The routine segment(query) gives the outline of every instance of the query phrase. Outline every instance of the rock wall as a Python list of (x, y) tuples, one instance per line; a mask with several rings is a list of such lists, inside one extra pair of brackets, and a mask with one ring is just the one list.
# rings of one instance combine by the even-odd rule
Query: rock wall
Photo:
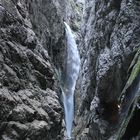
[(54, 70), (54, 65), (61, 67), (63, 66), (58, 60), (61, 60), (61, 56), (58, 57), (59, 52), (56, 54), (55, 61), (57, 58), (57, 63), (52, 64), (53, 57), (52, 60), (47, 53), (50, 52), (49, 46), (54, 46), (54, 51), (61, 50), (64, 46), (64, 32), (61, 14), (59, 11), (59, 3), (55, 3), (52, 1), (28, 0), (30, 1), (20, 0), (1, 0), (0, 3), (0, 139), (3, 140), (9, 139), (10, 140), (17, 140), (21, 139), (25, 140), (47, 140), (45, 139), (53, 140), (60, 139), (60, 134), (62, 127), (62, 121), (63, 115), (62, 108), (59, 102), (58, 93), (58, 84)]
[[(133, 0), (130, 1), (122, 0), (117, 1), (113, 0), (105, 1), (107, 0), (87, 0), (86, 3), (85, 8), (83, 25), (81, 30), (82, 36), (80, 45), (79, 45), (82, 58), (81, 74), (80, 74), (78, 83), (77, 88), (77, 94), (76, 102), (78, 107), (77, 112), (78, 112), (75, 119), (76, 123), (75, 134), (79, 140), (86, 140), (101, 139), (105, 140), (112, 139), (117, 139), (119, 134), (116, 133), (120, 126), (121, 122), (121, 115), (120, 110), (122, 106), (121, 106), (119, 99), (123, 89), (129, 76), (127, 72), (135, 53), (139, 47), (140, 43), (140, 17), (137, 15), (140, 11), (140, 5), (139, 1)], [(128, 113), (128, 116), (124, 118), (125, 120), (129, 115), (130, 119), (132, 116)], [(123, 125), (122, 129), (127, 126)], [(123, 95), (126, 96), (126, 94)]]

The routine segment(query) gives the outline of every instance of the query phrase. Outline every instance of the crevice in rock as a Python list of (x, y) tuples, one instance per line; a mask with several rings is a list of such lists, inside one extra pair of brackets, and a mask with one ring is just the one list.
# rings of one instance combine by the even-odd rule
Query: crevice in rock
[(140, 127), (139, 123), (140, 115), (140, 109), (136, 108), (132, 117), (130, 121), (127, 126), (125, 133), (122, 138), (122, 140), (130, 140), (135, 137), (137, 137), (139, 132), (140, 132)]

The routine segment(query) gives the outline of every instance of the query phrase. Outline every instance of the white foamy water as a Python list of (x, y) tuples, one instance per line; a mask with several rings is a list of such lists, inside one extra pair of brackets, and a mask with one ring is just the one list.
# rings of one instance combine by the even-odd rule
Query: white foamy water
[(66, 68), (65, 85), (65, 89), (62, 95), (63, 95), (63, 100), (65, 115), (65, 119), (66, 127), (67, 137), (70, 138), (71, 138), (72, 127), (74, 116), (74, 92), (80, 68), (80, 58), (76, 43), (74, 36), (69, 26), (65, 21), (64, 23), (66, 32), (67, 48), (67, 53)]

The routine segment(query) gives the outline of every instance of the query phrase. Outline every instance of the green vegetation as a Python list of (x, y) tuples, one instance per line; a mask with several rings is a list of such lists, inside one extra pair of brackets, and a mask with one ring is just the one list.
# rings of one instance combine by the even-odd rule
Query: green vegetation
[[(131, 70), (131, 72), (126, 84), (122, 92), (122, 94), (125, 94), (126, 90), (131, 86), (135, 79), (138, 75), (140, 72), (140, 49), (139, 49), (136, 54), (130, 66), (129, 71)], [(125, 119), (124, 119), (120, 128), (121, 128), (118, 132), (118, 136), (117, 140), (120, 140), (123, 135), (124, 134), (128, 124), (135, 110), (137, 104), (140, 98), (140, 94), (139, 91), (140, 93), (139, 89), (137, 94), (136, 92), (136, 97), (134, 98), (134, 102), (133, 100), (131, 111), (130, 109), (129, 111), (126, 115)]]

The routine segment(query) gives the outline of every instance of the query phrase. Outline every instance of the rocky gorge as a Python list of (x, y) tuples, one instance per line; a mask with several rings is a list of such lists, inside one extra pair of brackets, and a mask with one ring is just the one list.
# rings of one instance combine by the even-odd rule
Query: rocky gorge
[(67, 48), (64, 20), (68, 23), (73, 31), (80, 55), (81, 63), (80, 71), (75, 90), (74, 107), (74, 117), (72, 135), (72, 139), (77, 140), (140, 140), (140, 127), (139, 123), (140, 113), (140, 15), (140, 1), (138, 0), (58, 0), (0, 0), (0, 140), (65, 140), (65, 133), (64, 108), (61, 97), (62, 93), (61, 86), (65, 85)]

